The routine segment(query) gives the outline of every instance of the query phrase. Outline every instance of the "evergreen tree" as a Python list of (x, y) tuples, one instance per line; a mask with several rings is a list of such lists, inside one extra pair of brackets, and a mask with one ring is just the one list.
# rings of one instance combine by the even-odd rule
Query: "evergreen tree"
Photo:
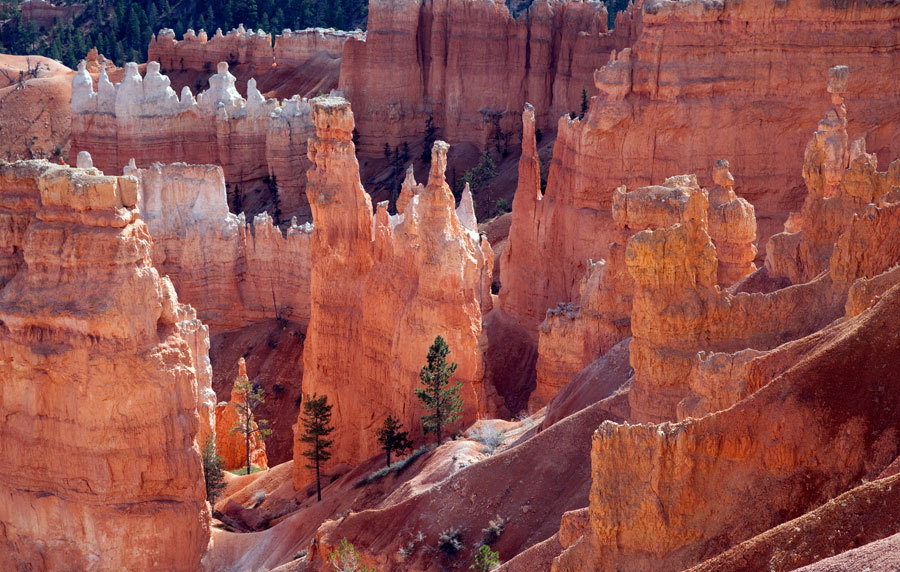
[(399, 455), (411, 449), (413, 444), (409, 439), (407, 431), (402, 431), (403, 426), (398, 420), (389, 415), (385, 420), (383, 426), (376, 431), (378, 440), (386, 454), (386, 466), (390, 467), (391, 461), (391, 455), (394, 451)]
[(435, 127), (433, 117), (430, 113), (426, 119), (425, 126), (424, 148), (421, 156), (421, 160), (430, 163), (431, 159), (431, 154), (433, 145), (436, 140), (437, 130), (436, 125)]
[(589, 101), (587, 92), (584, 87), (582, 90), (582, 95), (580, 113), (579, 118), (583, 118), (589, 107)]
[(250, 452), (251, 448), (251, 438), (255, 435), (259, 435), (264, 438), (272, 433), (268, 426), (268, 421), (263, 419), (255, 419), (254, 414), (259, 406), (265, 402), (264, 393), (261, 387), (255, 387), (246, 375), (240, 375), (235, 381), (234, 390), (239, 396), (238, 400), (234, 403), (238, 413), (238, 418), (231, 430), (231, 434), (238, 433), (243, 435), (245, 439), (246, 463), (246, 474), (250, 474), (251, 470)]
[(334, 441), (326, 437), (334, 431), (334, 427), (330, 425), (332, 405), (328, 404), (326, 394), (320, 397), (312, 396), (307, 396), (303, 404), (303, 410), (301, 421), (304, 431), (299, 440), (307, 445), (308, 449), (301, 454), (310, 461), (305, 467), (315, 470), (316, 477), (317, 499), (321, 502), (321, 463), (327, 462), (331, 457), (330, 449)]
[(217, 498), (221, 490), (225, 487), (223, 466), (221, 459), (217, 453), (215, 443), (213, 437), (208, 437), (201, 448), (202, 463), (206, 488), (206, 497), (210, 504), (214, 506)]
[(456, 363), (447, 363), (446, 357), (450, 353), (450, 349), (441, 336), (437, 336), (428, 351), (427, 360), (420, 373), (420, 377), (423, 387), (415, 390), (417, 395), (428, 414), (421, 416), (425, 433), (436, 433), (438, 445), (442, 444), (443, 426), (458, 420), (461, 416), (463, 401), (459, 393), (463, 383), (458, 381), (450, 386), (450, 380), (457, 367)]
[(500, 566), (499, 557), (499, 552), (492, 551), (488, 545), (481, 545), (476, 552), (474, 563), (469, 568), (475, 570), (478, 572), (488, 572)]

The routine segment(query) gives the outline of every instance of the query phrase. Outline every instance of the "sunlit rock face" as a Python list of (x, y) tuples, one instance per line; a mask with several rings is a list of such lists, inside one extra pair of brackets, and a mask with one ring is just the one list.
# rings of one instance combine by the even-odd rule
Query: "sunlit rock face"
[(339, 87), (354, 106), (360, 138), (360, 154), (379, 157), (385, 143), (394, 146), (424, 136), (426, 120), (431, 117), (442, 138), (451, 143), (468, 142), (483, 146), (498, 134), (508, 133), (514, 141), (520, 128), (520, 110), (530, 101), (537, 111), (538, 128), (552, 131), (559, 115), (580, 109), (583, 90), (594, 95), (592, 73), (606, 58), (610, 50), (625, 46), (630, 36), (628, 25), (607, 33), (607, 11), (601, 3), (542, 0), (533, 3), (524, 14), (511, 14), (505, 4), (491, 0), (464, 2), (389, 0), (375, 0), (369, 4), (366, 37), (349, 39), (344, 45)]
[(188, 86), (177, 95), (156, 61), (151, 61), (143, 78), (134, 63), (126, 63), (124, 79), (113, 86), (104, 69), (100, 74), (96, 90), (92, 79), (83, 63), (72, 81), (72, 155), (85, 150), (90, 152), (95, 166), (106, 172), (118, 172), (133, 160), (136, 166), (146, 168), (155, 162), (166, 163), (179, 162), (220, 165), (234, 197), (236, 187), (245, 193), (251, 187), (267, 184), (277, 189), (282, 212), (308, 220), (310, 212), (305, 196), (306, 142), (313, 131), (307, 100), (298, 96), (280, 101), (263, 97), (252, 78), (248, 81), (246, 99), (239, 94), (227, 62), (219, 61), (216, 73), (209, 78), (209, 89), (194, 96)]
[(21, 254), (15, 274), (0, 289), (0, 413), (5, 421), (0, 428), (0, 468), (5, 476), (0, 486), (0, 569), (66, 569), (121, 570), (133, 568), (136, 562), (152, 562), (162, 569), (196, 571), (209, 541), (209, 519), (197, 438), (212, 432), (208, 361), (196, 353), (208, 346), (208, 334), (189, 306), (179, 303), (172, 284), (151, 265), (151, 237), (137, 210), (139, 184), (136, 178), (104, 176), (95, 169), (74, 169), (36, 161), (0, 165), (0, 198), (8, 221), (11, 211), (31, 212), (25, 233), (12, 235)]
[[(705, 187), (713, 178), (717, 160), (726, 159), (737, 182), (735, 191), (755, 207), (760, 264), (770, 236), (780, 231), (789, 210), (799, 211), (804, 199), (803, 151), (812, 128), (828, 109), (828, 102), (821, 97), (822, 72), (839, 63), (852, 68), (845, 95), (858, 111), (848, 122), (849, 141), (865, 133), (869, 149), (886, 158), (900, 155), (896, 103), (900, 90), (888, 70), (896, 69), (895, 31), (900, 19), (894, 6), (870, 4), (864, 10), (809, 0), (773, 5), (769, 2), (673, 2), (653, 0), (635, 3), (627, 15), (634, 30), (633, 43), (595, 64), (595, 97), (584, 119), (560, 118), (545, 192), (535, 213), (513, 209), (510, 261), (504, 267), (501, 307), (533, 331), (558, 302), (577, 302), (588, 260), (607, 259), (614, 232), (610, 209), (614, 190), (623, 184), (632, 189), (657, 183), (676, 173), (694, 173)], [(528, 179), (518, 189), (529, 197), (535, 193)], [(518, 235), (522, 243), (535, 247), (516, 249), (512, 237)]]
[[(334, 462), (358, 462), (378, 453), (375, 430), (389, 413), (396, 416), (421, 439), (421, 408), (414, 393), (429, 347), (437, 335), (443, 336), (452, 350), (449, 359), (457, 363), (456, 378), (463, 382), (464, 420), (471, 420), (494, 407), (482, 382), (483, 358), (480, 343), (483, 315), (490, 307), (490, 287), (493, 258), (488, 241), (463, 225), (457, 214), (452, 193), (444, 179), (448, 144), (439, 141), (434, 146), (428, 184), (418, 186), (409, 174), (406, 185), (407, 202), (399, 215), (388, 215), (386, 202), (373, 211), (370, 198), (361, 185), (351, 134), (355, 124), (349, 103), (337, 97), (311, 99), (316, 136), (310, 139), (309, 158), (312, 164), (307, 190), (315, 224), (311, 239), (310, 320), (305, 343), (303, 385), (305, 394), (325, 394), (334, 405), (334, 424), (343, 428), (334, 434)], [(299, 461), (296, 465), (295, 486), (307, 484), (308, 474)], [(294, 459), (300, 459), (301, 445), (296, 445)]]
[(168, 165), (154, 164), (146, 169), (126, 168), (126, 173), (134, 175), (141, 181), (140, 212), (153, 237), (153, 264), (161, 272), (170, 276), (181, 298), (195, 307), (201, 319), (217, 333), (271, 318), (289, 319), (303, 324), (309, 320), (310, 235), (313, 225), (292, 223), (283, 233), (264, 212), (248, 222), (242, 215), (230, 214), (226, 202), (226, 192), (222, 169), (213, 165), (192, 165), (177, 163)]

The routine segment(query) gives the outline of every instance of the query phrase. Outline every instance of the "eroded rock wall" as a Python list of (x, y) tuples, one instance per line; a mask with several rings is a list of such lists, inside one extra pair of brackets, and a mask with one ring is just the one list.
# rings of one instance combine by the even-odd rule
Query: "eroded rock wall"
[[(482, 384), (483, 361), (480, 343), (483, 314), (490, 308), (490, 275), (493, 262), (489, 243), (460, 222), (445, 176), (447, 143), (435, 143), (428, 183), (424, 187), (407, 181), (408, 202), (400, 215), (389, 216), (385, 202), (373, 213), (370, 197), (361, 186), (351, 133), (355, 125), (348, 101), (332, 97), (310, 100), (317, 134), (310, 141), (309, 199), (315, 222), (311, 246), (311, 309), (304, 354), (304, 392), (327, 395), (334, 407), (333, 420), (336, 427), (333, 462), (357, 462), (378, 453), (375, 430), (389, 413), (395, 415), (421, 440), (421, 408), (414, 394), (429, 346), (437, 335), (443, 336), (451, 349), (450, 360), (458, 364), (455, 377), (463, 382), (464, 419), (470, 420), (492, 408)], [(297, 462), (294, 480), (297, 487), (308, 483), (309, 473)], [(296, 445), (294, 459), (300, 459), (301, 445)]]
[(520, 111), (527, 100), (536, 106), (538, 128), (552, 130), (559, 115), (580, 109), (583, 90), (594, 93), (591, 75), (598, 61), (605, 61), (609, 50), (627, 42), (627, 33), (607, 33), (607, 13), (603, 4), (538, 0), (524, 13), (513, 16), (502, 2), (479, 0), (472, 2), (433, 0), (419, 3), (406, 0), (375, 0), (370, 2), (366, 37), (349, 39), (344, 46), (339, 87), (355, 106), (362, 155), (380, 156), (385, 142), (393, 146), (424, 136), (426, 119), (431, 115), (443, 138), (452, 143), (467, 141), (482, 146), (499, 130), (512, 134), (520, 130)]
[(313, 226), (293, 224), (283, 233), (264, 212), (247, 223), (243, 214), (236, 216), (228, 211), (222, 168), (212, 165), (191, 165), (177, 163), (168, 165), (154, 164), (147, 169), (125, 168), (126, 173), (139, 177), (142, 187), (139, 208), (153, 238), (153, 265), (172, 279), (182, 299), (196, 307), (200, 318), (217, 333), (271, 318), (287, 319), (306, 324), (309, 318), (310, 236)]
[[(809, 0), (773, 5), (766, 1), (706, 3), (653, 1), (637, 2), (628, 14), (636, 37), (628, 50), (619, 50), (595, 75), (597, 95), (583, 120), (560, 118), (541, 217), (535, 221), (529, 212), (513, 213), (511, 236), (530, 234), (523, 242), (537, 248), (518, 248), (511, 237), (511, 262), (504, 265), (504, 284), (517, 282), (515, 276), (543, 276), (547, 279), (531, 281), (526, 291), (501, 303), (504, 309), (534, 330), (547, 308), (577, 300), (579, 285), (588, 260), (606, 258), (612, 224), (609, 216), (613, 189), (625, 183), (630, 189), (654, 183), (673, 173), (695, 173), (700, 180), (710, 180), (716, 159), (728, 159), (743, 197), (756, 207), (760, 250), (772, 234), (779, 231), (788, 211), (798, 209), (803, 201), (802, 150), (810, 129), (828, 108), (820, 96), (822, 71), (837, 64), (847, 64), (854, 70), (845, 95), (861, 112), (847, 125), (852, 139), (865, 132), (869, 147), (883, 156), (897, 156), (900, 94), (895, 33), (900, 15), (892, 6), (871, 3), (859, 9), (847, 4), (825, 4)], [(530, 196), (533, 188), (529, 182), (519, 190)]]
[(132, 177), (107, 177), (92, 169), (75, 169), (36, 162), (3, 165), (2, 196), (32, 195), (36, 181), (40, 202), (24, 235), (21, 250), (24, 263), (0, 291), (0, 414), (5, 420), (0, 430), (0, 469), (5, 476), (0, 485), (0, 568), (48, 570), (66, 569), (123, 570), (148, 561), (168, 570), (197, 571), (209, 540), (209, 522), (197, 436), (209, 429), (209, 403), (203, 421), (197, 407), (208, 396), (195, 352), (205, 332), (196, 325), (192, 309), (178, 302), (173, 286), (150, 265), (151, 237), (137, 211), (138, 181)]
[(268, 184), (277, 188), (282, 214), (308, 220), (310, 213), (305, 196), (306, 142), (313, 130), (307, 100), (297, 97), (282, 101), (264, 98), (252, 78), (248, 81), (246, 100), (236, 91), (234, 77), (228, 70), (228, 63), (219, 62), (216, 73), (209, 80), (210, 88), (195, 97), (186, 86), (179, 97), (171, 87), (169, 78), (162, 74), (158, 61), (150, 61), (144, 78), (140, 76), (136, 63), (126, 64), (124, 80), (113, 86), (105, 71), (101, 71), (95, 92), (92, 78), (82, 64), (72, 82), (72, 156), (83, 150), (91, 152), (95, 166), (106, 172), (117, 172), (134, 160), (138, 167), (148, 167), (155, 162), (167, 163), (180, 162), (221, 165), (226, 183), (245, 192), (251, 187)]

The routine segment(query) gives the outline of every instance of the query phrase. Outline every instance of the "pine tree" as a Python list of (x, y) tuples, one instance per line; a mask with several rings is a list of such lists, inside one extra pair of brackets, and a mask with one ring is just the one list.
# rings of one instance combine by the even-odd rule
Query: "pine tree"
[(264, 438), (272, 433), (268, 426), (268, 421), (263, 419), (255, 419), (254, 414), (259, 406), (265, 402), (264, 393), (262, 387), (255, 387), (245, 374), (239, 376), (235, 381), (233, 392), (237, 393), (240, 398), (233, 403), (238, 413), (238, 418), (231, 430), (231, 434), (238, 433), (244, 435), (246, 448), (246, 474), (250, 474), (251, 470), (250, 454), (251, 450), (251, 438), (255, 435), (259, 435)]
[(213, 507), (220, 492), (225, 486), (223, 479), (224, 475), (222, 462), (217, 453), (215, 443), (213, 437), (208, 437), (204, 443), (201, 450), (202, 462), (206, 487), (206, 498)]
[(392, 452), (402, 454), (412, 448), (413, 443), (409, 440), (407, 431), (402, 431), (403, 426), (398, 420), (389, 415), (385, 420), (383, 426), (377, 430), (378, 440), (386, 454), (386, 466), (391, 466), (391, 456)]
[(312, 397), (307, 396), (303, 404), (303, 412), (301, 420), (304, 432), (299, 440), (308, 446), (308, 450), (301, 454), (310, 461), (305, 467), (315, 470), (316, 476), (317, 499), (321, 502), (321, 473), (320, 469), (321, 463), (327, 462), (331, 457), (330, 448), (334, 441), (326, 437), (334, 431), (334, 427), (330, 425), (332, 405), (327, 404), (327, 396), (316, 397), (314, 393)]
[(469, 568), (475, 570), (478, 572), (488, 572), (498, 567), (500, 563), (499, 560), (499, 552), (492, 551), (488, 545), (481, 545), (476, 553), (474, 562)]
[(580, 112), (579, 118), (583, 119), (589, 107), (589, 101), (587, 91), (584, 87), (582, 91), (582, 96)]
[(455, 362), (447, 363), (446, 356), (451, 352), (448, 346), (441, 336), (437, 336), (428, 351), (427, 360), (420, 373), (421, 384), (425, 387), (416, 389), (417, 396), (428, 413), (422, 416), (423, 426), (425, 433), (436, 433), (438, 445), (442, 444), (443, 426), (458, 420), (461, 416), (463, 401), (460, 395), (462, 383), (457, 381), (454, 385), (450, 385), (450, 379), (458, 366)]
[(423, 144), (424, 146), (423, 151), (421, 156), (421, 160), (430, 163), (433, 144), (436, 140), (437, 129), (434, 123), (433, 116), (429, 114), (430, 115), (426, 118), (425, 127), (425, 136)]

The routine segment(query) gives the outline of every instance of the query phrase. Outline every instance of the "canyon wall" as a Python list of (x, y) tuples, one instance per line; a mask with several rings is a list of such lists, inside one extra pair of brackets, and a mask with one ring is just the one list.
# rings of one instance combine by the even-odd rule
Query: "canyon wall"
[[(900, 107), (900, 70), (895, 32), (900, 22), (898, 11), (889, 5), (867, 4), (865, 8), (803, 0), (774, 5), (764, 0), (713, 3), (646, 0), (628, 9), (635, 36), (630, 48), (616, 52), (593, 76), (598, 94), (584, 119), (560, 118), (546, 190), (535, 213), (514, 210), (508, 262), (505, 266), (500, 306), (532, 332), (550, 307), (577, 300), (579, 284), (590, 260), (606, 259), (614, 228), (610, 215), (613, 190), (623, 184), (633, 188), (654, 183), (673, 173), (694, 173), (702, 180), (710, 180), (715, 160), (727, 159), (738, 183), (737, 192), (756, 207), (759, 246), (764, 246), (771, 235), (779, 231), (788, 211), (798, 210), (802, 202), (802, 150), (810, 129), (828, 108), (820, 96), (823, 70), (836, 64), (848, 64), (854, 73), (846, 88), (846, 98), (861, 112), (847, 125), (852, 138), (865, 133), (870, 148), (888, 157), (900, 153)], [(516, 191), (533, 196), (533, 181), (529, 180)], [(534, 275), (547, 277), (543, 280), (528, 280)]]
[[(581, 543), (570, 543), (553, 568), (557, 570), (679, 570), (705, 560), (742, 541), (812, 509), (860, 483), (877, 477), (898, 455), (899, 405), (883, 374), (897, 361), (900, 245), (900, 160), (878, 172), (876, 155), (867, 153), (864, 138), (849, 144), (843, 92), (848, 70), (840, 66), (829, 70), (832, 106), (808, 143), (803, 170), (809, 192), (802, 213), (790, 217), (787, 231), (774, 237), (764, 267), (726, 291), (716, 287), (717, 256), (699, 208), (683, 222), (667, 228), (639, 232), (627, 240), (626, 263), (635, 285), (630, 352), (635, 377), (628, 398), (633, 421), (680, 420), (656, 425), (603, 424), (593, 437), (590, 526)], [(691, 200), (703, 202), (707, 194), (698, 192)], [(782, 269), (792, 278), (783, 283)]]
[(195, 98), (188, 87), (183, 88), (179, 97), (171, 87), (169, 78), (161, 74), (159, 62), (151, 61), (143, 78), (135, 63), (126, 64), (123, 81), (113, 86), (104, 69), (100, 74), (95, 92), (93, 79), (82, 64), (72, 82), (72, 156), (83, 150), (91, 152), (95, 166), (106, 172), (118, 172), (133, 159), (138, 167), (148, 167), (155, 162), (168, 163), (179, 162), (222, 165), (227, 185), (240, 187), (242, 191), (261, 186), (277, 187), (281, 211), (286, 217), (295, 216), (308, 221), (310, 210), (305, 196), (306, 142), (312, 131), (308, 101), (297, 97), (286, 100), (264, 99), (252, 78), (247, 83), (247, 98), (242, 98), (235, 88), (235, 78), (228, 70), (228, 64), (221, 61), (209, 81), (210, 87)]
[[(179, 303), (171, 283), (150, 265), (151, 238), (137, 211), (138, 181), (132, 177), (107, 177), (92, 169), (73, 169), (39, 161), (0, 165), (0, 202), (7, 211), (33, 212), (17, 249), (22, 255), (15, 274), (0, 290), (0, 415), (5, 420), (0, 429), (0, 469), (5, 476), (0, 486), (0, 568), (7, 570), (36, 569), (126, 570), (150, 562), (165, 570), (197, 571), (211, 535), (197, 437), (210, 429), (209, 377), (197, 349), (209, 340), (190, 307)], [(205, 420), (197, 412), (202, 402)]]
[(73, 20), (82, 14), (85, 10), (85, 5), (80, 3), (64, 5), (56, 5), (46, 0), (25, 0), (18, 5), (24, 22), (34, 22), (38, 28), (44, 28), (48, 30), (59, 20), (65, 22)]
[(216, 333), (272, 318), (291, 320), (305, 324), (309, 319), (310, 239), (312, 224), (297, 225), (294, 220), (284, 234), (266, 213), (259, 214), (250, 222), (245, 221), (244, 214), (234, 215), (228, 211), (222, 167), (212, 165), (162, 164), (155, 163), (145, 170), (127, 166), (124, 173), (136, 176), (141, 182), (142, 191), (138, 207), (153, 238), (153, 266), (173, 280), (181, 298), (195, 307), (201, 319)]
[(512, 15), (504, 3), (492, 0), (412, 2), (408, 0), (371, 0), (365, 38), (350, 38), (344, 45), (339, 87), (354, 106), (360, 138), (360, 152), (367, 156), (380, 156), (385, 142), (392, 146), (424, 137), (426, 119), (431, 115), (441, 137), (452, 143), (467, 141), (483, 147), (498, 130), (511, 134), (519, 131), (521, 110), (527, 100), (536, 107), (538, 128), (554, 130), (556, 120), (562, 113), (579, 112), (583, 90), (593, 94), (592, 74), (613, 48), (627, 45), (629, 27), (623, 25), (620, 32), (607, 33), (607, 11), (601, 3), (537, 0), (522, 14)]
[(221, 28), (210, 38), (205, 30), (196, 31), (189, 29), (180, 41), (176, 40), (174, 30), (162, 29), (151, 38), (148, 48), (148, 61), (157, 61), (165, 71), (183, 71), (187, 70), (211, 72), (218, 62), (226, 62), (232, 65), (244, 66), (257, 76), (271, 72), (273, 68), (295, 68), (304, 66), (314, 59), (325, 57), (340, 60), (344, 44), (349, 38), (365, 39), (365, 32), (348, 32), (330, 29), (315, 28), (293, 31), (286, 28), (280, 35), (276, 35), (273, 47), (271, 34), (261, 31), (245, 30), (242, 24), (237, 28), (223, 35)]
[[(483, 384), (482, 317), (491, 306), (490, 288), (493, 257), (488, 242), (461, 221), (470, 219), (464, 204), (457, 215), (452, 194), (444, 179), (448, 144), (439, 141), (434, 144), (430, 176), (426, 186), (416, 184), (410, 173), (405, 184), (403, 213), (388, 215), (386, 202), (378, 204), (374, 214), (370, 198), (361, 185), (352, 136), (354, 117), (346, 100), (335, 97), (311, 99), (316, 135), (310, 139), (309, 158), (312, 163), (307, 190), (315, 222), (311, 242), (310, 319), (304, 350), (304, 393), (326, 395), (334, 406), (334, 462), (359, 462), (379, 452), (375, 431), (390, 413), (406, 425), (417, 442), (422, 438), (420, 405), (414, 394), (428, 349), (438, 334), (444, 337), (451, 350), (448, 360), (458, 363), (455, 377), (463, 382), (464, 420), (469, 421), (493, 409), (493, 402)], [(309, 483), (309, 474), (301, 462), (302, 444), (295, 445), (295, 487)]]

